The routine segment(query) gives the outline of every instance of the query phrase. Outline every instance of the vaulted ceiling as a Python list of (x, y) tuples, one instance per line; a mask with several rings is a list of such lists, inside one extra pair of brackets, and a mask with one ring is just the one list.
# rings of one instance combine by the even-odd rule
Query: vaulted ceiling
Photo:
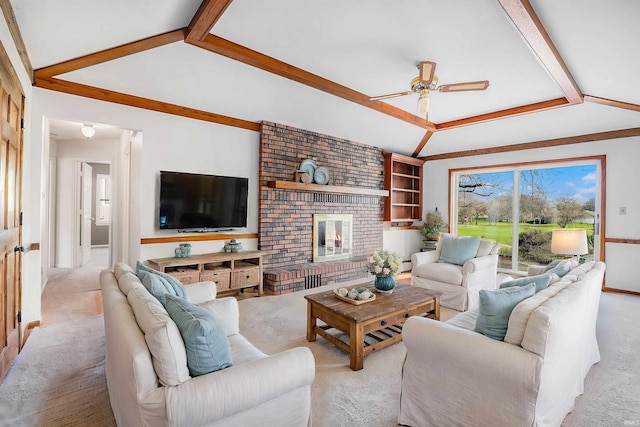
[[(397, 153), (432, 158), (481, 152), (640, 135), (640, 85), (636, 85), (640, 71), (640, 2), (625, 0), (439, 0), (380, 0), (358, 1), (330, 0), (209, 0), (109, 0), (68, 0), (49, 2), (33, 0), (2, 1), (5, 17), (15, 14), (15, 22), (9, 26), (24, 40), (23, 62), (34, 70), (35, 86), (254, 130), (263, 119), (373, 145)], [(381, 101), (371, 101), (369, 97), (408, 90), (419, 60), (436, 61), (439, 83), (490, 80), (487, 91), (430, 94), (429, 124), (416, 115), (417, 94)]]

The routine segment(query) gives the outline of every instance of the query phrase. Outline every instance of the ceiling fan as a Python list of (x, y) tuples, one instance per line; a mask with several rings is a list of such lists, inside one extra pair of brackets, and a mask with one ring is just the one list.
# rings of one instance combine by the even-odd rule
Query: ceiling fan
[(435, 75), (436, 62), (423, 61), (418, 64), (419, 75), (411, 81), (411, 90), (397, 93), (373, 97), (369, 99), (373, 101), (393, 98), (417, 93), (420, 95), (418, 101), (418, 115), (425, 118), (428, 123), (428, 112), (429, 94), (431, 91), (448, 92), (471, 91), (484, 90), (490, 85), (488, 80), (450, 84), (438, 85), (438, 79)]

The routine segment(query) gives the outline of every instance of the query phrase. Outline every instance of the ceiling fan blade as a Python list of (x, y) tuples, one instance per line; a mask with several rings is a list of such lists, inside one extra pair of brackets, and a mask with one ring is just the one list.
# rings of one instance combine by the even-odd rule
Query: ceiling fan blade
[(419, 116), (424, 118), (428, 123), (428, 117), (429, 97), (429, 93), (428, 91), (424, 91), (420, 96), (418, 100), (418, 114)]
[(420, 82), (425, 86), (429, 86), (432, 82), (434, 77), (436, 64), (435, 62), (427, 61), (423, 61), (419, 63), (419, 72)]
[(415, 92), (412, 91), (407, 91), (403, 92), (391, 94), (379, 96), (368, 98), (372, 101), (380, 100), (398, 97), (408, 95), (409, 95)]
[(437, 88), (438, 91), (443, 92), (471, 91), (481, 90), (485, 90), (489, 85), (489, 81), (484, 80), (484, 81), (467, 82), (463, 83), (449, 84), (442, 85)]

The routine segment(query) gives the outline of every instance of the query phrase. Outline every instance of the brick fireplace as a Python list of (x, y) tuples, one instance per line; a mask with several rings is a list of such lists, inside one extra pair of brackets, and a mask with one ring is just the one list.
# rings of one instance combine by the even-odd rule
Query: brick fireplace
[[(329, 193), (268, 187), (268, 181), (293, 181), (294, 174), (303, 159), (314, 158), (319, 165), (328, 169), (331, 175), (330, 185), (375, 190), (382, 190), (384, 185), (384, 165), (383, 152), (378, 148), (305, 130), (263, 121), (261, 126), (260, 157), (259, 232), (259, 249), (267, 253), (264, 258), (264, 289), (268, 294), (281, 294), (368, 276), (366, 261), (371, 253), (382, 248), (383, 221), (383, 197), (366, 194)], [(351, 215), (349, 252), (346, 256), (322, 262), (314, 262), (314, 216), (331, 215)]]

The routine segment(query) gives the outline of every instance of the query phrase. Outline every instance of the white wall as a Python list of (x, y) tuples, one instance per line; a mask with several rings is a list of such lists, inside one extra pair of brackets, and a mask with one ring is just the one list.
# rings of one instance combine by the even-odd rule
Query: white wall
[(410, 229), (396, 230), (390, 229), (383, 232), (383, 245), (384, 249), (393, 251), (399, 254), (405, 262), (403, 265), (402, 271), (410, 271), (412, 267), (410, 263), (411, 254), (419, 252), (422, 246), (422, 237), (418, 229)]
[[(24, 162), (34, 169), (39, 183), (42, 158), (45, 152), (42, 142), (45, 137), (43, 127), (44, 117), (80, 122), (105, 123), (119, 128), (139, 131), (132, 140), (122, 139), (117, 143), (118, 156), (128, 155), (132, 170), (125, 165), (114, 164), (114, 177), (130, 172), (131, 187), (124, 190), (123, 198), (129, 201), (128, 218), (114, 218), (115, 222), (128, 223), (129, 236), (125, 236), (126, 242), (116, 243), (114, 235), (114, 261), (125, 261), (131, 264), (140, 259), (172, 256), (176, 245), (171, 243), (140, 245), (140, 238), (174, 236), (178, 233), (157, 229), (157, 203), (159, 170), (168, 170), (249, 177), (249, 198), (248, 227), (237, 231), (241, 233), (257, 233), (258, 163), (259, 133), (251, 131), (78, 97), (37, 88), (33, 88), (32, 97), (32, 123), (30, 129), (33, 152)], [(222, 250), (223, 241), (194, 242), (193, 254)], [(29, 289), (30, 298), (38, 300), (38, 306), (32, 320), (39, 319), (39, 291), (36, 297)], [(257, 244), (255, 239), (243, 241), (244, 248), (255, 249)], [(40, 212), (40, 199), (32, 196), (31, 204)], [(65, 234), (58, 234), (58, 245), (69, 245), (61, 241), (65, 239)], [(58, 145), (58, 158), (63, 157), (63, 148)], [(58, 171), (67, 167), (59, 163)], [(38, 224), (32, 228), (39, 230)]]
[[(425, 162), (424, 177), (424, 210), (433, 210), (437, 207), (444, 215), (448, 215), (448, 189), (449, 169), (454, 169), (490, 165), (498, 165), (522, 162), (606, 155), (606, 207), (605, 238), (640, 239), (640, 188), (637, 184), (640, 180), (640, 169), (637, 164), (640, 157), (640, 137), (628, 138), (514, 152)], [(640, 245), (608, 243), (605, 246), (605, 260), (607, 267), (605, 282), (608, 287), (640, 292), (640, 284), (632, 274), (632, 267), (640, 257)], [(622, 206), (627, 207), (627, 215), (620, 215), (618, 209)]]

